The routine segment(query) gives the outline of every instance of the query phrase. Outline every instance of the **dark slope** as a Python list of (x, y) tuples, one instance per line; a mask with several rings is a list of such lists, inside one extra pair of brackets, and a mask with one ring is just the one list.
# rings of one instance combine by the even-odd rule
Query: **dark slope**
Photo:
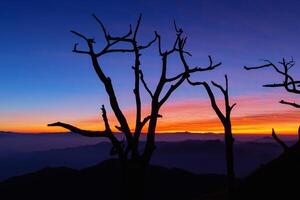
[[(235, 200), (273, 199), (292, 200), (300, 199), (299, 187), (300, 173), (300, 143), (294, 145), (275, 159), (260, 167), (248, 176), (241, 181), (237, 186), (235, 193)], [(220, 190), (219, 192), (217, 191), (198, 198), (198, 200), (226, 200), (224, 190)]]
[(296, 144), (288, 149), (288, 150), (275, 159), (265, 165), (262, 166), (245, 179), (239, 189), (237, 195), (237, 199), (243, 198), (244, 199), (300, 199), (299, 187), (300, 173), (300, 145)]
[[(68, 168), (47, 168), (37, 172), (18, 177), (12, 178), (0, 183), (0, 191), (1, 199), (29, 199), (33, 200), (38, 199), (102, 199), (106, 200), (115, 199), (119, 199), (121, 189), (120, 180), (120, 169), (117, 161), (113, 160), (109, 160), (103, 162), (99, 165), (81, 170), (75, 170)], [(212, 192), (217, 189), (223, 188), (225, 180), (224, 176), (214, 175), (197, 175), (178, 169), (170, 169), (157, 166), (151, 166), (148, 173), (148, 180), (146, 188), (151, 188), (151, 191), (146, 189), (146, 193), (147, 199), (163, 200), (168, 199), (177, 200), (181, 199), (190, 200), (203, 194)]]

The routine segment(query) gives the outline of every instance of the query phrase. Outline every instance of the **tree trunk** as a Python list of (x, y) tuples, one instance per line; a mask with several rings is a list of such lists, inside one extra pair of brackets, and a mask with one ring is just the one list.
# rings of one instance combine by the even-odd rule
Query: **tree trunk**
[(226, 125), (225, 130), (225, 139), (226, 157), (227, 172), (228, 192), (228, 199), (231, 199), (234, 193), (235, 184), (235, 180), (234, 161), (234, 157), (233, 146), (234, 140), (232, 134), (231, 126), (230, 125)]
[(133, 200), (143, 200), (144, 198), (145, 182), (146, 170), (148, 169), (148, 165), (143, 162), (139, 160), (133, 159), (135, 160), (128, 160), (122, 167), (122, 178), (123, 194), (120, 195), (122, 200)]
[(144, 156), (145, 162), (149, 163), (153, 153), (155, 149), (155, 134), (157, 122), (159, 109), (157, 105), (158, 104), (154, 102), (153, 104), (152, 102), (152, 106), (151, 117), (149, 123), (147, 137), (144, 153), (143, 158)]

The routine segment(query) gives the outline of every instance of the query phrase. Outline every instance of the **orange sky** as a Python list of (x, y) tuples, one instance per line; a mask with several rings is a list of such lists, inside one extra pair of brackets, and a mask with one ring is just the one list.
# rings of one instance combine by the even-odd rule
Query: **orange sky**
[[(95, 51), (101, 51), (105, 40), (96, 23), (90, 16), (90, 10), (96, 13), (103, 21), (110, 33), (117, 36), (127, 30), (129, 24), (136, 23), (138, 13), (143, 12), (143, 18), (137, 39), (140, 44), (153, 39), (155, 29), (161, 36), (164, 51), (172, 47), (172, 43), (177, 37), (172, 23), (175, 17), (179, 27), (184, 30), (183, 37), (187, 37), (186, 50), (192, 53), (192, 57), (187, 55), (187, 62), (192, 66), (206, 66), (209, 61), (206, 55), (211, 55), (214, 63), (223, 62), (219, 69), (192, 75), (192, 80), (208, 81), (213, 80), (224, 86), (224, 73), (229, 75), (230, 94), (236, 95), (232, 101), (238, 103), (232, 114), (233, 129), (235, 133), (270, 133), (273, 127), (281, 134), (295, 133), (299, 124), (300, 110), (277, 103), (282, 99), (300, 102), (300, 97), (295, 98), (283, 88), (262, 88), (263, 84), (283, 82), (282, 76), (271, 69), (265, 69), (249, 71), (244, 70), (243, 65), (256, 66), (264, 64), (263, 59), (268, 59), (277, 64), (282, 58), (300, 60), (299, 48), (300, 38), (300, 29), (296, 27), (300, 17), (299, 7), (300, 1), (294, 2), (286, 9), (282, 9), (286, 1), (272, 1), (272, 7), (268, 1), (253, 0), (216, 3), (212, 1), (175, 1), (171, 4), (166, 1), (131, 1), (122, 1), (122, 7), (115, 5), (115, 1), (107, 1), (104, 7), (102, 1), (96, 1), (92, 4), (83, 4), (73, 0), (71, 8), (68, 4), (55, 6), (52, 1), (41, 1), (31, 6), (29, 1), (23, 1), (30, 9), (14, 5), (13, 1), (1, 1), (0, 11), (6, 16), (1, 18), (2, 28), (5, 32), (5, 37), (1, 37), (0, 56), (1, 63), (0, 72), (0, 131), (33, 132), (61, 132), (66, 130), (55, 127), (47, 127), (48, 123), (59, 121), (70, 123), (82, 128), (97, 130), (104, 127), (99, 111), (102, 103), (106, 105), (112, 127), (118, 125), (112, 114), (107, 101), (107, 95), (93, 68), (89, 57), (72, 53), (73, 44), (79, 42), (80, 50), (86, 50), (83, 41), (69, 33), (70, 28), (96, 38)], [(164, 117), (159, 120), (157, 132), (187, 131), (196, 132), (222, 132), (222, 127), (209, 104), (207, 95), (203, 88), (192, 87), (184, 82), (172, 96), (161, 112)], [(117, 95), (131, 126), (134, 119), (134, 99), (132, 93), (134, 78), (131, 67), (134, 61), (133, 54), (111, 54), (101, 58), (100, 64), (106, 76), (111, 78)], [(161, 59), (157, 51), (156, 43), (152, 47), (142, 52), (141, 64), (148, 86), (154, 89), (161, 74)], [(168, 59), (167, 77), (172, 77), (184, 69), (179, 58), (175, 54)], [(298, 80), (300, 73), (300, 68), (296, 66), (291, 69), (291, 74)], [(141, 89), (142, 101), (149, 100), (148, 93)], [(39, 20), (42, 12), (44, 20)], [(125, 47), (121, 44), (114, 48)], [(135, 2), (139, 2), (138, 8)]]
[[(295, 134), (300, 123), (299, 121), (300, 115), (300, 111), (291, 107), (279, 104), (274, 98), (274, 94), (268, 94), (263, 97), (259, 96), (244, 96), (234, 98), (230, 101), (238, 103), (232, 113), (232, 121), (234, 133), (248, 133), (261, 134), (259, 133), (269, 134), (274, 127), (279, 134)], [(198, 132), (222, 132), (222, 127), (218, 119), (210, 106), (209, 101), (202, 99), (193, 99), (186, 101), (171, 101), (164, 106), (161, 112), (163, 116), (160, 120), (157, 128), (158, 132), (179, 132), (183, 131)], [(70, 111), (66, 110), (49, 110), (45, 111), (36, 111), (29, 114), (21, 114), (8, 113), (5, 118), (0, 119), (1, 125), (0, 130), (23, 132), (31, 132), (35, 133), (42, 132), (62, 132), (66, 130), (54, 127), (47, 127), (46, 124), (57, 121), (61, 121), (73, 124), (82, 128), (95, 130), (104, 128), (100, 114), (82, 116), (75, 110)], [(124, 110), (130, 124), (134, 123), (134, 109), (128, 109)], [(108, 108), (108, 110), (111, 127), (117, 126), (117, 122)], [(148, 108), (145, 107), (145, 114)]]

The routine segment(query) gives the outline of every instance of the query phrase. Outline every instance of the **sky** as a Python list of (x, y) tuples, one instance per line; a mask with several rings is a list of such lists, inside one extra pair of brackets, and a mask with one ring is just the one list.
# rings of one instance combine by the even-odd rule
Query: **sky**
[[(270, 133), (272, 127), (282, 134), (294, 134), (299, 126), (300, 110), (277, 103), (282, 99), (299, 102), (300, 98), (279, 88), (262, 88), (263, 84), (281, 81), (280, 77), (271, 69), (244, 71), (243, 65), (252, 66), (263, 64), (262, 59), (269, 59), (277, 63), (283, 57), (289, 58), (293, 57), (296, 62), (300, 59), (300, 5), (300, 1), (252, 0), (201, 0), (147, 1), (143, 0), (119, 1), (95, 1), (91, 0), (79, 1), (32, 1), (0, 0), (0, 77), (0, 130), (9, 131), (41, 133), (46, 132), (63, 132), (61, 128), (46, 127), (48, 123), (59, 121), (70, 123), (83, 128), (95, 130), (104, 128), (100, 113), (101, 104), (106, 105), (111, 125), (117, 125), (109, 104), (104, 88), (94, 72), (88, 56), (72, 53), (73, 44), (79, 42), (80, 48), (85, 48), (84, 43), (70, 33), (70, 30), (76, 30), (96, 39), (96, 48), (101, 49), (105, 43), (99, 27), (91, 15), (95, 13), (103, 22), (111, 34), (116, 35), (126, 33), (130, 24), (135, 24), (140, 12), (143, 16), (137, 41), (144, 43), (152, 39), (154, 30), (160, 32), (164, 49), (170, 47), (175, 38), (173, 19), (181, 27), (188, 38), (186, 48), (193, 54), (187, 61), (192, 65), (206, 66), (208, 62), (207, 56), (211, 55), (216, 62), (221, 61), (223, 65), (213, 71), (192, 75), (194, 81), (214, 81), (224, 85), (224, 75), (228, 74), (231, 103), (238, 103), (232, 113), (233, 133)], [(210, 106), (208, 96), (202, 87), (192, 87), (185, 83), (179, 88), (162, 109), (163, 118), (158, 122), (157, 132), (222, 132), (222, 126)], [(115, 54), (103, 57), (100, 62), (105, 72), (112, 78), (119, 102), (130, 123), (134, 122), (133, 74), (131, 67), (134, 60), (131, 54)], [(145, 78), (151, 89), (155, 87), (160, 68), (160, 58), (155, 45), (143, 53), (141, 60)], [(168, 72), (170, 76), (183, 69), (177, 57), (170, 59)], [(150, 99), (144, 90), (142, 94), (144, 116), (148, 113)], [(300, 70), (297, 64), (292, 71), (295, 78), (300, 80)], [(222, 95), (215, 90), (218, 102), (222, 106)]]

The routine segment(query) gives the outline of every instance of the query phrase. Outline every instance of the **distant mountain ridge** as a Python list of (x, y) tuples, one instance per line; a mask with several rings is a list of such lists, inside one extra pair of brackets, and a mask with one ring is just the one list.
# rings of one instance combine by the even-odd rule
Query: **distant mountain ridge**
[[(11, 178), (0, 183), (0, 193), (2, 198), (11, 200), (23, 198), (34, 200), (41, 199), (67, 198), (65, 199), (93, 199), (99, 197), (100, 199), (111, 200), (121, 199), (120, 187), (122, 187), (120, 179), (120, 167), (117, 160), (107, 160), (94, 166), (79, 170), (63, 167), (49, 168), (45, 168), (36, 172), (17, 177)], [(255, 199), (296, 199), (299, 195), (297, 182), (300, 177), (300, 144), (298, 143), (285, 152), (280, 151), (278, 155), (269, 161), (262, 165), (256, 166), (247, 177), (238, 180), (236, 191), (233, 199), (239, 200), (242, 199), (248, 200)], [(208, 174), (204, 175), (200, 175), (176, 168), (168, 168), (155, 165), (152, 165), (147, 175), (146, 189), (145, 194), (147, 200), (153, 199), (160, 200), (170, 199), (175, 200), (222, 200), (226, 199), (225, 189), (226, 179), (225, 175)], [(199, 146), (199, 141), (186, 141), (176, 144), (174, 151), (178, 154), (183, 154), (185, 148), (187, 151), (194, 150)], [(201, 150), (207, 149), (207, 146), (212, 146), (215, 151), (220, 152), (219, 145), (224, 144), (220, 141), (215, 140), (211, 141), (202, 141)], [(250, 142), (241, 148), (240, 151), (246, 150), (250, 151), (258, 143)], [(162, 146), (159, 153), (163, 154), (170, 150), (167, 146)], [(256, 146), (258, 151), (262, 150), (263, 146)], [(163, 142), (167, 145), (174, 145), (174, 143), (169, 143)], [(244, 159), (251, 160), (251, 155)], [(178, 149), (179, 144), (183, 149)]]
[(0, 131), (0, 135), (5, 134), (19, 134), (21, 133), (7, 131)]
[[(76, 170), (68, 168), (47, 168), (33, 173), (18, 177), (12, 178), (0, 183), (0, 190), (1, 198), (12, 199), (29, 199), (33, 200), (42, 199), (93, 199), (97, 198), (101, 199), (110, 200), (123, 199), (119, 197), (122, 196), (121, 189), (120, 168), (117, 160), (108, 160), (94, 166), (80, 170)], [(219, 175), (198, 175), (180, 169), (172, 168), (168, 168), (157, 166), (151, 166), (148, 172), (145, 193), (146, 200), (166, 200), (164, 199), (180, 200), (184, 199), (191, 200), (201, 195), (215, 191), (217, 189), (223, 189), (225, 182), (225, 176)]]
[[(104, 160), (112, 158), (109, 154), (111, 148), (111, 144), (107, 142), (99, 142), (95, 144), (88, 144), (77, 147), (72, 147), (61, 149), (55, 149), (44, 151), (27, 152), (25, 153), (5, 154), (0, 157), (1, 161), (0, 168), (0, 180), (13, 176), (20, 175), (38, 170), (47, 167), (67, 167), (79, 169), (94, 165)], [(196, 173), (206, 173), (225, 174), (225, 162), (224, 143), (220, 140), (188, 140), (179, 142), (157, 142), (157, 149), (152, 160), (153, 164), (169, 167), (175, 167), (184, 169)], [(238, 176), (244, 176), (260, 165), (263, 164), (279, 155), (282, 149), (277, 144), (268, 143), (244, 142), (236, 144), (235, 152), (236, 160), (236, 168)]]

